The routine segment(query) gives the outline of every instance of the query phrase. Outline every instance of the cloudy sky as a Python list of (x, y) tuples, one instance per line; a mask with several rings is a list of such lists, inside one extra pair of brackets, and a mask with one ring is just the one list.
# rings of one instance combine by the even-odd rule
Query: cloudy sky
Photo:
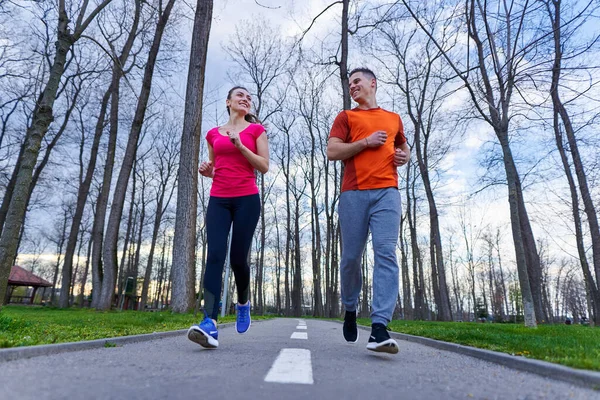
[[(236, 69), (223, 48), (236, 29), (243, 30), (254, 19), (263, 19), (271, 25), (280, 29), (282, 36), (293, 37), (307, 28), (311, 20), (332, 1), (323, 0), (215, 0), (207, 63), (206, 91), (211, 93), (217, 107), (224, 111), (224, 104), (227, 91), (232, 84), (246, 84), (235, 79)], [(443, 204), (451, 204), (477, 191), (482, 185), (477, 181), (482, 172), (479, 164), (483, 148), (494, 141), (494, 134), (486, 124), (476, 123), (471, 126), (453, 152), (442, 162), (447, 172), (444, 178), (443, 187), (439, 187), (439, 201)], [(468, 206), (473, 215), (473, 220), (501, 226), (505, 233), (507, 252), (512, 253), (510, 246), (511, 239), (508, 223), (508, 205), (505, 186), (500, 186), (473, 198)], [(525, 195), (532, 213), (537, 237), (549, 237), (548, 233), (541, 226), (552, 226), (558, 231), (568, 233), (568, 215), (558, 228), (553, 224), (548, 225), (546, 219), (550, 220), (555, 211), (550, 207), (556, 200), (553, 195), (540, 186), (533, 186)], [(312, 30), (312, 37), (324, 38), (330, 35), (337, 35), (339, 31), (339, 17), (341, 13), (341, 5), (337, 5), (322, 16)], [(180, 0), (178, 7), (188, 18), (180, 28), (188, 50), (190, 41), (193, 16), (191, 4), (195, 4), (195, 0)], [(180, 72), (173, 78), (173, 88), (180, 98), (184, 98), (188, 58), (184, 58)], [(457, 223), (456, 208), (443, 209), (442, 226), (446, 227)], [(569, 236), (561, 242), (562, 235), (550, 235), (559, 251), (572, 251)], [(453, 107), (461, 107), (467, 99), (459, 94), (453, 98)], [(223, 113), (215, 123), (225, 123)], [(395, 109), (401, 116), (405, 116), (405, 110)], [(204, 126), (202, 130), (206, 131), (211, 126)], [(310, 37), (306, 41), (307, 45), (311, 44)]]

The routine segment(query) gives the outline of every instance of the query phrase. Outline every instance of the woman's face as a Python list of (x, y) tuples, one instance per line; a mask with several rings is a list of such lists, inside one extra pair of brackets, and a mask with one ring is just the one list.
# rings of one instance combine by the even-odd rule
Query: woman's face
[(226, 103), (230, 110), (230, 112), (235, 112), (244, 115), (248, 114), (250, 112), (251, 104), (251, 97), (249, 93), (245, 90), (241, 88), (235, 88), (231, 94), (229, 99), (226, 100)]

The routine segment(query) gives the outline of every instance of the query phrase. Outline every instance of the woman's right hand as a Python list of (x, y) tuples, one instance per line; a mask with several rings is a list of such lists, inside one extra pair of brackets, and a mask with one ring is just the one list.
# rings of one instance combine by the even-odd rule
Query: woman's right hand
[(202, 162), (200, 166), (198, 171), (202, 176), (212, 178), (213, 176), (213, 167), (212, 162)]

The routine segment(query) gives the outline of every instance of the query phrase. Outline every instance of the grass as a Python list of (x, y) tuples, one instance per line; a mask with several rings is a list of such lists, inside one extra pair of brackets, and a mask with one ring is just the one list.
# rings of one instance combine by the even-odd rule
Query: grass
[[(420, 336), (547, 361), (581, 369), (600, 371), (600, 329), (577, 325), (541, 325), (536, 329), (529, 329), (517, 324), (490, 324), (414, 321), (405, 321), (395, 320), (388, 325), (394, 331)], [(173, 314), (169, 312), (152, 312), (118, 311), (102, 312), (86, 309), (57, 309), (37, 307), (7, 306), (0, 311), (0, 348), (80, 341), (173, 330), (186, 328), (199, 320), (191, 314)], [(219, 322), (232, 322), (235, 316), (227, 316)], [(370, 326), (370, 319), (359, 319), (359, 323)], [(255, 320), (269, 317), (253, 316)]]
[[(395, 320), (388, 325), (392, 331), (431, 338), (439, 340), (541, 360), (581, 369), (600, 371), (600, 328), (577, 325), (539, 325), (537, 329), (532, 329), (516, 324), (488, 324), (447, 322), (403, 321)], [(370, 319), (359, 319), (359, 324), (370, 325)]]
[[(0, 348), (81, 341), (174, 330), (187, 328), (201, 318), (201, 314), (196, 318), (191, 314), (173, 314), (168, 311), (162, 312), (155, 312), (117, 311), (103, 312), (87, 309), (57, 309), (37, 307), (5, 306), (0, 312)], [(219, 322), (234, 322), (235, 316), (227, 316)], [(265, 317), (253, 316), (253, 320), (263, 319)]]

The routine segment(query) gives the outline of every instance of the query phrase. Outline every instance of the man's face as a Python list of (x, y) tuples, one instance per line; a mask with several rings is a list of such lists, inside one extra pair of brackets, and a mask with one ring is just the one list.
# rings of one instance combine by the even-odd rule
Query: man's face
[(362, 72), (356, 72), (349, 77), (349, 85), (350, 95), (355, 102), (360, 103), (364, 101), (369, 97), (375, 93), (375, 89), (376, 85), (375, 79), (369, 77)]

